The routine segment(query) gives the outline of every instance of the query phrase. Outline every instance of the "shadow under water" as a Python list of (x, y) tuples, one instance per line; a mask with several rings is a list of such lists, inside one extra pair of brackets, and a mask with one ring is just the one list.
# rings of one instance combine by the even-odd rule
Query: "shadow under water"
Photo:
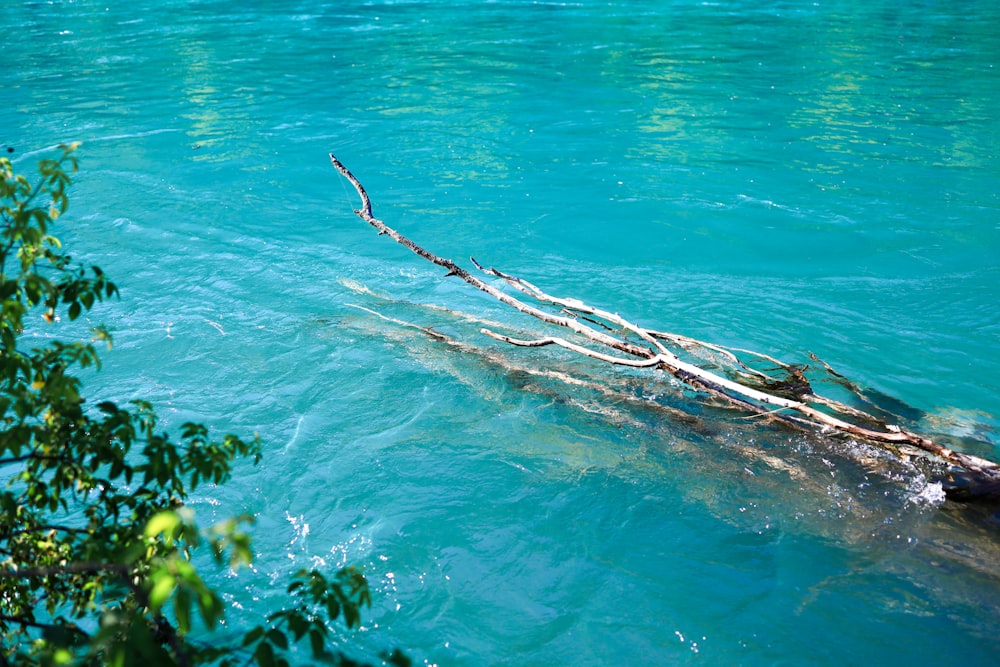
[[(942, 603), (974, 610), (983, 606), (983, 593), (1000, 587), (1000, 526), (993, 515), (996, 506), (948, 501), (938, 479), (948, 473), (944, 463), (840, 435), (797, 430), (785, 423), (742, 414), (694, 392), (665, 373), (613, 367), (560, 350), (504, 347), (477, 333), (482, 326), (511, 330), (510, 325), (434, 305), (408, 303), (381, 295), (355, 283), (344, 283), (358, 298), (344, 313), (318, 322), (338, 335), (383, 339), (387, 346), (432, 372), (448, 375), (502, 412), (534, 396), (536, 412), (550, 411), (540, 429), (554, 421), (568, 430), (559, 459), (568, 474), (586, 474), (594, 468), (633, 479), (641, 475), (677, 492), (678, 496), (741, 530), (776, 539), (791, 533), (824, 540), (855, 553), (862, 569), (842, 576), (898, 576), (916, 584), (929, 604)], [(928, 416), (903, 404), (890, 406), (894, 414), (924, 420)], [(981, 451), (985, 444), (952, 433), (951, 442)], [(580, 442), (592, 445), (581, 454)]]
[[(334, 324), (380, 336), (407, 351), (407, 355), (438, 371), (446, 372), (483, 394), (483, 376), (502, 377), (511, 391), (527, 391), (600, 418), (605, 424), (636, 430), (674, 456), (683, 453), (708, 462), (704, 469), (694, 461), (700, 474), (716, 469), (754, 480), (753, 485), (762, 484), (759, 467), (823, 496), (840, 498), (840, 505), (853, 507), (852, 514), (864, 513), (864, 498), (878, 496), (877, 514), (885, 510), (884, 499), (892, 495), (908, 505), (941, 505), (946, 499), (937, 480), (950, 473), (945, 464), (919, 451), (860, 441), (842, 433), (801, 430), (762, 415), (741, 413), (687, 387), (663, 371), (610, 366), (555, 347), (541, 349), (477, 344), (487, 339), (478, 332), (483, 326), (511, 330), (511, 325), (443, 307), (396, 300), (354, 283), (344, 283), (365, 302), (349, 306), (356, 314), (339, 316)], [(992, 445), (977, 438), (976, 424), (958, 424), (942, 415), (929, 415), (894, 398), (865, 389), (866, 408), (876, 407), (902, 427), (930, 433), (947, 445), (973, 454), (987, 455)], [(949, 507), (966, 508), (970, 517), (989, 517), (995, 509), (990, 504), (947, 503)]]

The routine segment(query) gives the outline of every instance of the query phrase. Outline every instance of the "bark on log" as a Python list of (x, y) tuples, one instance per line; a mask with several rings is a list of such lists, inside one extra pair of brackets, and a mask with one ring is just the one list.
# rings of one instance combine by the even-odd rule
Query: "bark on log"
[[(481, 328), (482, 333), (508, 344), (525, 347), (557, 346), (610, 364), (663, 370), (691, 388), (720, 399), (736, 409), (822, 431), (836, 432), (893, 447), (901, 445), (917, 448), (956, 467), (962, 483), (944, 487), (953, 498), (1000, 496), (1000, 465), (992, 461), (946, 447), (930, 438), (884, 422), (875, 416), (844, 403), (815, 393), (800, 367), (786, 364), (766, 355), (745, 350), (736, 350), (679, 335), (646, 328), (613, 313), (589, 305), (577, 299), (551, 296), (526, 280), (481, 265), (470, 257), (479, 272), (498, 279), (536, 303), (532, 305), (475, 276), (452, 261), (432, 253), (373, 216), (371, 200), (361, 182), (331, 153), (331, 164), (351, 183), (361, 198), (361, 208), (354, 211), (366, 223), (423, 258), (447, 270), (445, 277), (455, 276), (518, 311), (551, 325), (565, 328), (606, 349), (594, 349), (555, 335), (523, 340)], [(693, 349), (713, 352), (729, 361), (728, 375), (723, 375), (680, 358), (679, 351)], [(774, 363), (784, 375), (776, 377), (752, 368), (735, 353), (739, 352)], [(857, 386), (820, 361), (829, 376), (860, 398), (864, 398)], [(560, 309), (555, 313), (542, 309), (542, 305)]]

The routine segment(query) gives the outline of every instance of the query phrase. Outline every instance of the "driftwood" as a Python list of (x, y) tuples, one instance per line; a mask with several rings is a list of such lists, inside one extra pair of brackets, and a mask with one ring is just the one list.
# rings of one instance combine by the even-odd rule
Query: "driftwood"
[[(361, 198), (361, 208), (353, 211), (372, 227), (423, 258), (447, 270), (446, 277), (454, 276), (509, 306), (540, 321), (572, 331), (580, 338), (579, 343), (554, 334), (532, 339), (520, 339), (483, 328), (482, 333), (503, 342), (520, 347), (558, 346), (603, 362), (635, 368), (657, 369), (670, 374), (679, 382), (722, 403), (757, 417), (781, 421), (790, 425), (826, 433), (837, 433), (886, 447), (903, 456), (919, 452), (947, 463), (953, 469), (949, 479), (942, 480), (946, 493), (953, 498), (1000, 497), (1000, 465), (992, 461), (947, 447), (931, 438), (887, 422), (888, 414), (866, 396), (863, 390), (822, 361), (810, 356), (828, 379), (838, 385), (867, 410), (816, 393), (806, 371), (816, 367), (788, 364), (761, 353), (715, 345), (680, 335), (645, 328), (611, 312), (596, 308), (576, 299), (551, 296), (526, 280), (481, 265), (470, 257), (474, 266), (485, 276), (496, 278), (537, 304), (533, 305), (466, 271), (452, 261), (435, 255), (401, 234), (373, 215), (371, 200), (361, 182), (331, 153), (331, 164), (351, 183)], [(766, 371), (757, 368), (762, 362), (770, 366)], [(588, 342), (600, 346), (597, 350), (582, 343)]]

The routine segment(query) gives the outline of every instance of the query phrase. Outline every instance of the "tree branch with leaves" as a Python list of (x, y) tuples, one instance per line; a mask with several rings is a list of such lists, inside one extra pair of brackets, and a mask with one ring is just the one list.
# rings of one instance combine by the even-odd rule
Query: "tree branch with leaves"
[[(262, 442), (231, 435), (213, 438), (202, 424), (184, 424), (178, 441), (160, 429), (153, 406), (139, 400), (123, 408), (110, 401), (88, 406), (77, 371), (101, 364), (96, 345), (112, 343), (106, 328), (95, 328), (92, 340), (67, 343), (53, 340), (27, 350), (24, 333), (51, 326), (63, 316), (74, 321), (101, 302), (119, 295), (118, 288), (98, 266), (77, 266), (50, 230), (69, 205), (67, 189), (77, 168), (76, 145), (62, 145), (58, 157), (40, 161), (37, 181), (16, 173), (9, 158), (0, 156), (0, 470), (8, 479), (0, 491), (0, 665), (234, 665), (252, 662), (264, 667), (289, 665), (295, 642), (308, 635), (312, 656), (335, 663), (358, 664), (328, 647), (332, 624), (342, 618), (349, 628), (358, 626), (362, 608), (371, 604), (367, 581), (357, 569), (344, 568), (329, 579), (317, 571), (298, 573), (287, 586), (293, 600), (300, 600), (304, 580), (315, 606), (276, 612), (262, 625), (232, 644), (191, 640), (196, 629), (214, 630), (224, 617), (224, 602), (195, 565), (204, 551), (219, 568), (238, 569), (253, 559), (251, 538), (244, 528), (253, 518), (242, 515), (202, 529), (185, 503), (206, 484), (226, 484), (239, 460), (260, 461)], [(401, 653), (397, 664), (408, 664)]]

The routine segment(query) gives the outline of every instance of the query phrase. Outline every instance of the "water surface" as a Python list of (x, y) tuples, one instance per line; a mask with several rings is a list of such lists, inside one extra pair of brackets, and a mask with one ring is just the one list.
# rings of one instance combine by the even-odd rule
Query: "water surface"
[[(964, 447), (997, 458), (1000, 361), (998, 178), (1000, 9), (992, 2), (662, 2), (658, 3), (410, 2), (11, 2), (0, 10), (5, 39), (0, 71), (0, 140), (25, 170), (60, 141), (82, 141), (80, 172), (62, 234), (81, 260), (101, 264), (120, 282), (122, 301), (91, 314), (114, 329), (116, 344), (100, 374), (87, 380), (95, 397), (152, 399), (172, 429), (191, 418), (267, 440), (265, 460), (198, 501), (199, 517), (255, 514), (259, 557), (253, 577), (218, 575), (235, 629), (254, 624), (283, 601), (282, 574), (304, 565), (364, 564), (376, 601), (354, 641), (371, 650), (403, 646), (421, 664), (995, 664), (1000, 652), (998, 539), (985, 516), (938, 500), (920, 470), (852, 446), (749, 423), (674, 394), (666, 383), (546, 353), (507, 349), (480, 336), (462, 312), (521, 328), (535, 326), (376, 234), (352, 214), (358, 198), (326, 161), (332, 150), (364, 180), (380, 217), (437, 253), (461, 262), (468, 256), (652, 326), (801, 362), (810, 350), (853, 379), (926, 413), (920, 426), (965, 437)], [(639, 395), (664, 394), (695, 422), (514, 369), (570, 371)], [(479, 351), (460, 353), (369, 311), (448, 332)]]

